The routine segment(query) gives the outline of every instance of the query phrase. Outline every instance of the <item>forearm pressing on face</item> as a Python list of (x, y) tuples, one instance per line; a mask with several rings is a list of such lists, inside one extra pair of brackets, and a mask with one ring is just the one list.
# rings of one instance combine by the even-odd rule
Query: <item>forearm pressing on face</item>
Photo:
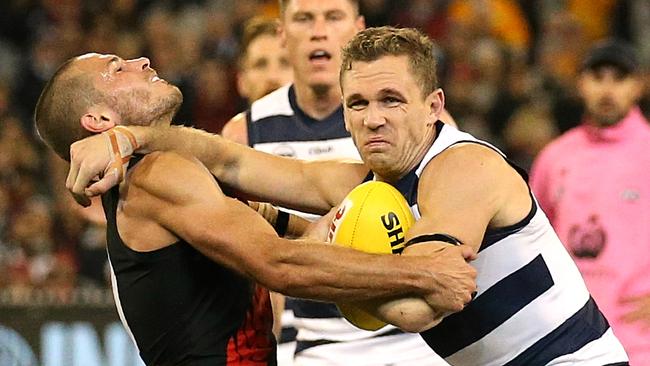
[(324, 213), (339, 202), (349, 191), (361, 181), (368, 171), (366, 167), (359, 163), (325, 162), (308, 162), (266, 154), (227, 140), (219, 136), (195, 129), (182, 127), (151, 128), (130, 126), (129, 130), (133, 132), (140, 146), (139, 152), (161, 151), (177, 151), (194, 156), (204, 164), (221, 183), (235, 188), (262, 200), (305, 211)]

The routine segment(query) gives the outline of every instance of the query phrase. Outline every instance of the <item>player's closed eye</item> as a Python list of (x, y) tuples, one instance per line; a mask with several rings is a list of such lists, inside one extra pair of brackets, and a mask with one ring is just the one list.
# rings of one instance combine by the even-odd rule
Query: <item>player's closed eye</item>
[(394, 97), (386, 97), (382, 99), (383, 104), (389, 107), (397, 106), (398, 105), (402, 103), (403, 102), (399, 99)]
[(369, 102), (361, 100), (355, 100), (357, 101), (352, 101), (347, 103), (346, 106), (349, 109), (357, 110), (361, 110), (367, 106)]

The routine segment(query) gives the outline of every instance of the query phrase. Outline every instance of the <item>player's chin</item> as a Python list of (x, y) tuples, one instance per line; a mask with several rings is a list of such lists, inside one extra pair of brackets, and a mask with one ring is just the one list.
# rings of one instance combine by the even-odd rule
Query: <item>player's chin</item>
[(336, 87), (338, 88), (338, 73), (331, 70), (315, 70), (311, 72), (309, 80), (309, 85), (313, 88), (329, 90), (331, 88)]
[(381, 152), (365, 152), (362, 156), (365, 163), (375, 172), (379, 171), (383, 171), (387, 169), (390, 169), (392, 165), (392, 161), (385, 153)]

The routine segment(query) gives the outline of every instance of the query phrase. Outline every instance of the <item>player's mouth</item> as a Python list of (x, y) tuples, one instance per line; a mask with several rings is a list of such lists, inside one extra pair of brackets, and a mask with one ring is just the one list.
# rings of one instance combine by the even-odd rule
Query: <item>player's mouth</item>
[(163, 81), (161, 82), (166, 82), (165, 80), (159, 77), (158, 78), (157, 72), (154, 71), (151, 76), (150, 78), (150, 82), (153, 83)]
[(364, 144), (366, 148), (370, 150), (374, 150), (384, 148), (389, 145), (389, 142), (385, 139), (384, 138), (379, 136), (375, 136), (368, 139), (365, 144)]
[(324, 50), (314, 50), (309, 54), (309, 58), (310, 62), (311, 63), (315, 65), (323, 65), (328, 64), (332, 57), (330, 53)]

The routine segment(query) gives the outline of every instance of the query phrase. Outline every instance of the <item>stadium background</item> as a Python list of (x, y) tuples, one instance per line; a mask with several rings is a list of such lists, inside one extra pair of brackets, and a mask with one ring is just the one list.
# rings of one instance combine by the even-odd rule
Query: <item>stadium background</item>
[[(70, 200), (63, 185), (67, 165), (46, 151), (33, 132), (31, 113), (41, 89), (58, 65), (70, 57), (90, 51), (114, 53), (126, 58), (147, 56), (162, 77), (179, 85), (186, 99), (176, 121), (218, 133), (228, 119), (247, 105), (235, 90), (236, 61), (243, 23), (253, 15), (278, 16), (275, 0), (189, 0), (185, 1), (125, 0), (106, 1), (66, 0), (5, 0), (0, 3), (0, 365), (135, 365), (140, 364), (125, 332), (118, 323), (107, 279), (104, 230), (101, 224), (101, 212), (80, 209)], [(554, 136), (578, 124), (582, 110), (575, 91), (575, 77), (584, 52), (594, 40), (611, 36), (623, 38), (637, 46), (648, 81), (647, 67), (650, 62), (650, 2), (643, 0), (360, 0), (368, 26), (387, 24), (420, 28), (437, 41), (440, 53), (440, 77), (447, 96), (447, 107), (461, 128), (494, 143), (527, 168), (539, 150)], [(641, 107), (648, 112), (648, 92)]]

